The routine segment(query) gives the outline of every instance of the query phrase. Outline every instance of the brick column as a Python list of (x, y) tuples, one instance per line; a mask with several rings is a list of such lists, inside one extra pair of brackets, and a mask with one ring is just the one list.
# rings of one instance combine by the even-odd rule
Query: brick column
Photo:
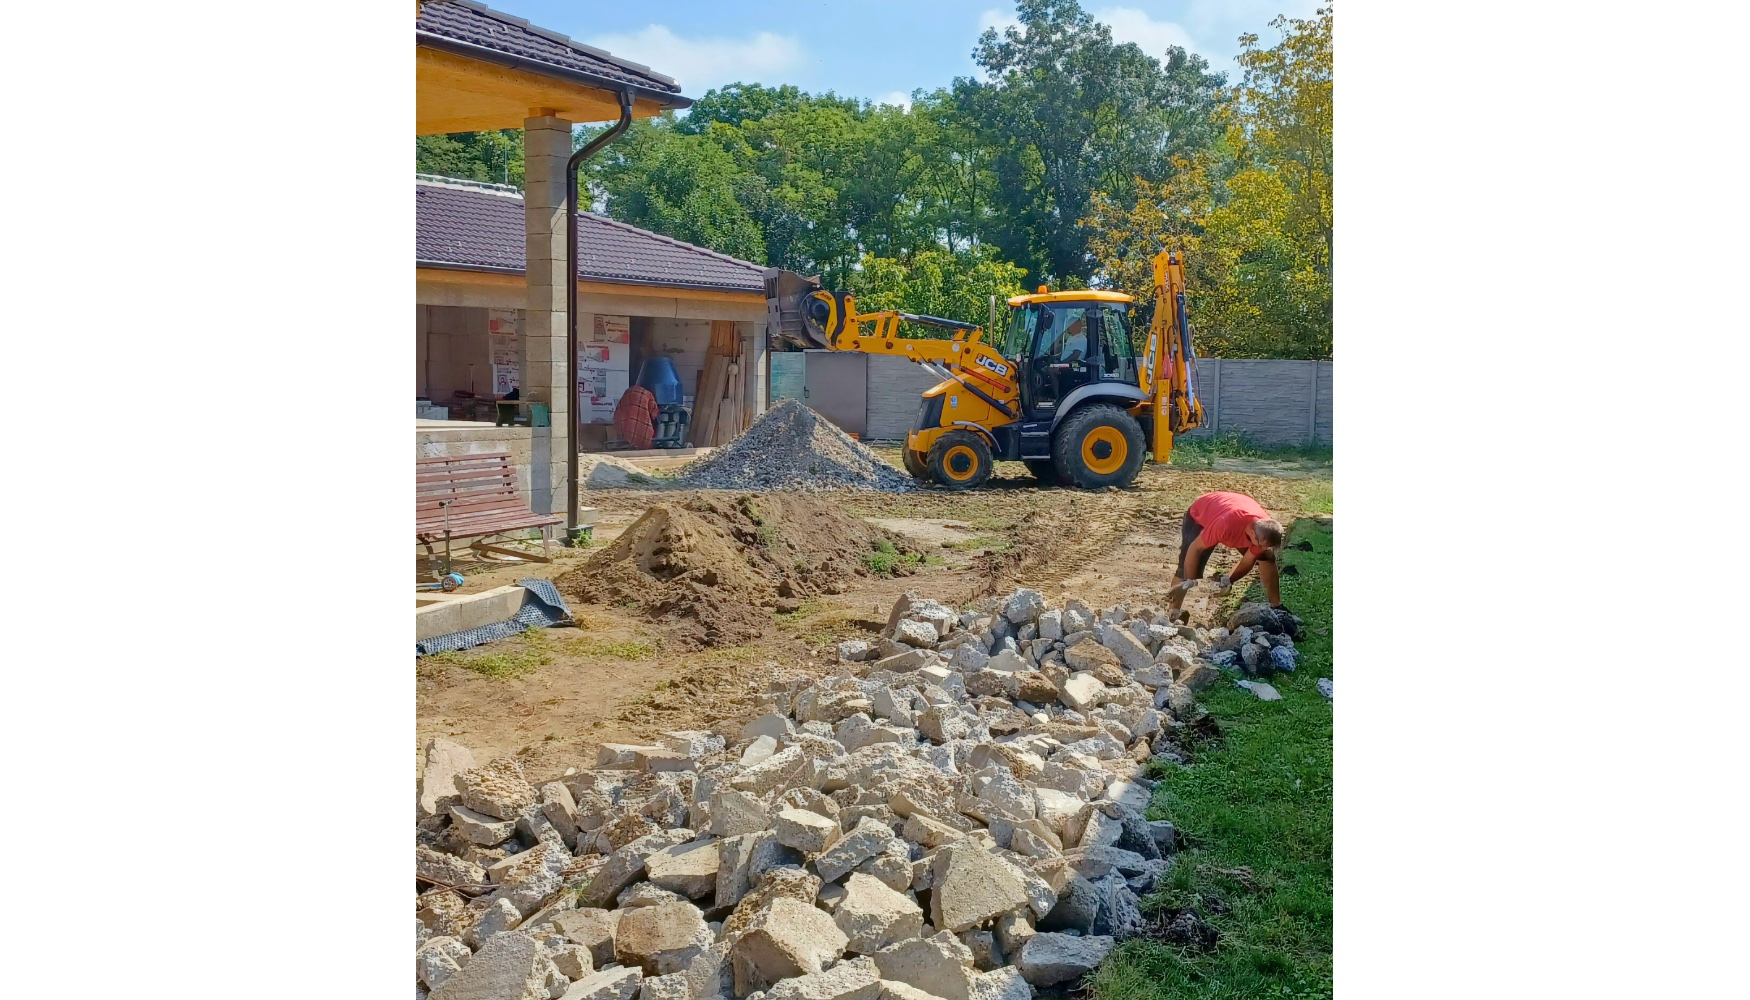
[(566, 164), (572, 152), (571, 123), (558, 117), (544, 116), (525, 119), (525, 200), (527, 304), (524, 323), (522, 397), (547, 403), (550, 410), (550, 427), (533, 429), (530, 500), (537, 512), (564, 512), (567, 501), (567, 458), (564, 449), (574, 403), (569, 397), (569, 360), (566, 356)]

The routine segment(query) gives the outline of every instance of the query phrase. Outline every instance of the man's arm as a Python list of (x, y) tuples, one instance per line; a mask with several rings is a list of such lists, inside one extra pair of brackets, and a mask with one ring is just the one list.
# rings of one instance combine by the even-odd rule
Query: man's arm
[(1251, 569), (1257, 558), (1248, 550), (1242, 557), (1240, 561), (1227, 575), (1228, 580), (1236, 582), (1242, 579)]

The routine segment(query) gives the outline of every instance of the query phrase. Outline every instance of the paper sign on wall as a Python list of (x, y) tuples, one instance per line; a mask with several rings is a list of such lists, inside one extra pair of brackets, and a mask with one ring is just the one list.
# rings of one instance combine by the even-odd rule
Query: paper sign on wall
[(518, 367), (514, 364), (493, 364), (493, 371), (494, 382), (493, 387), (493, 395), (502, 397), (518, 387)]
[(517, 349), (518, 326), (516, 312), (512, 310), (488, 309), (488, 327), (491, 355), (491, 363), (495, 366), (507, 365), (514, 366), (518, 364)]
[(630, 344), (630, 325), (629, 316), (595, 315), (591, 343)]

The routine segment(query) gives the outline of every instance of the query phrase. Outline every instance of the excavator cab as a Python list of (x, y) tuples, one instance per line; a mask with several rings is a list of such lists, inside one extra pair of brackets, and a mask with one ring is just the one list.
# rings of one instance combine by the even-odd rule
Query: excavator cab
[(1136, 360), (1131, 342), (1129, 312), (1133, 298), (1115, 293), (1080, 291), (1017, 296), (1010, 300), (1009, 323), (1000, 349), (1022, 374), (1019, 389), (1024, 420), (1051, 420), (1073, 394), (1079, 399), (1089, 394), (1080, 390), (1103, 383), (1137, 383)]

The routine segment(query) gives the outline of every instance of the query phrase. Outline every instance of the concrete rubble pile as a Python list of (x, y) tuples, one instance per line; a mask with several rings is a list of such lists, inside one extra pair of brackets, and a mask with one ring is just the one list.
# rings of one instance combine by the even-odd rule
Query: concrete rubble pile
[[(1093, 609), (1075, 600), (1051, 607), (1037, 590), (1024, 590), (961, 611), (907, 593), (893, 606), (882, 639), (841, 643), (836, 671), (817, 681), (781, 682), (770, 692), (768, 712), (734, 733), (674, 732), (649, 745), (605, 744), (591, 766), (534, 787), (512, 757), (477, 765), (465, 748), (440, 738), (428, 743), (419, 797), (417, 995), (447, 1000), (1027, 1000), (1036, 988), (1071, 988), (1122, 940), (1146, 929), (1138, 902), (1168, 870), (1175, 842), (1171, 823), (1144, 819), (1151, 784), (1140, 773), (1151, 756), (1171, 757), (1170, 734), (1199, 711), (1193, 692), (1221, 677), (1204, 652), (1219, 652), (1241, 629), (1206, 630), (1175, 624), (1153, 609)], [(1273, 634), (1252, 623), (1232, 652), (1243, 657), (1253, 634)]]

